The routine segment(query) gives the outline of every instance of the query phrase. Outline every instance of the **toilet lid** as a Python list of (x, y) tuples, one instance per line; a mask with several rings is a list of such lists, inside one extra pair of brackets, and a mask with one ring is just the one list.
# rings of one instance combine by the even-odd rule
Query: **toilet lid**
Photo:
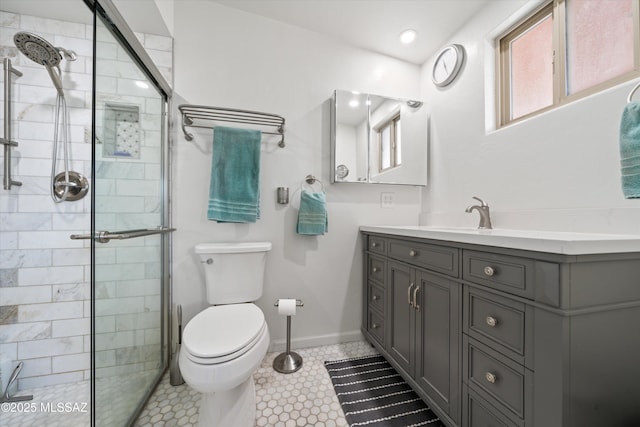
[(249, 344), (262, 331), (265, 322), (263, 313), (256, 305), (249, 303), (233, 304), (209, 307), (197, 315), (188, 323), (183, 332), (182, 344), (191, 355), (203, 358), (215, 358), (235, 353)]

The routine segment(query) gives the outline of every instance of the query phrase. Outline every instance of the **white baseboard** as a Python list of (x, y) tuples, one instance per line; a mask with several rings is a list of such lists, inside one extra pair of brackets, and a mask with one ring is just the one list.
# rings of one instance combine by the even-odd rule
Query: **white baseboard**
[[(291, 350), (335, 344), (365, 340), (360, 330), (339, 333), (298, 338), (296, 338), (291, 340)], [(270, 343), (269, 352), (286, 351), (286, 339), (274, 340)]]

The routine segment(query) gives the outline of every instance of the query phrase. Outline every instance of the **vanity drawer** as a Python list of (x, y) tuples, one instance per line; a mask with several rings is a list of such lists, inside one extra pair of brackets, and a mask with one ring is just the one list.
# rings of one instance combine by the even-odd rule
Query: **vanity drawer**
[(459, 277), (458, 260), (458, 249), (444, 246), (435, 245), (412, 242), (393, 240), (388, 240), (388, 252), (390, 257), (418, 266), (449, 275), (455, 277)]
[(465, 336), (464, 367), (464, 376), (470, 389), (486, 397), (489, 402), (498, 408), (502, 408), (520, 419), (524, 419), (526, 414), (526, 407), (532, 399), (532, 381), (533, 375), (531, 371), (474, 340)]
[(373, 280), (384, 286), (386, 282), (385, 278), (386, 276), (386, 261), (385, 259), (372, 256), (368, 256), (367, 266), (367, 272), (369, 280)]
[(367, 330), (380, 344), (384, 346), (384, 317), (373, 310), (369, 309), (368, 311), (367, 326)]
[(530, 328), (532, 312), (525, 304), (479, 290), (474, 288), (466, 287), (464, 294), (464, 303), (465, 311), (463, 317), (463, 324), (464, 332), (476, 339), (503, 353), (521, 364), (527, 365), (526, 353), (529, 349), (527, 344), (532, 338)]
[(368, 286), (368, 307), (378, 309), (380, 313), (384, 313), (385, 301), (385, 292), (384, 288), (371, 282), (370, 282)]
[(533, 298), (535, 260), (533, 260), (492, 253), (464, 250), (463, 255), (463, 279), (516, 295)]
[(387, 254), (387, 240), (383, 238), (378, 237), (369, 235), (367, 238), (367, 250), (371, 252), (383, 255)]
[(483, 399), (477, 394), (470, 390), (465, 386), (463, 389), (464, 402), (463, 413), (463, 427), (515, 427), (522, 426), (524, 422), (516, 423), (511, 420)]

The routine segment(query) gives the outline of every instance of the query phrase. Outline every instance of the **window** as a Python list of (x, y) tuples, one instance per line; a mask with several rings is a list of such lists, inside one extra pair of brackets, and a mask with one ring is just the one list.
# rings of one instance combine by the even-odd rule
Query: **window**
[(376, 128), (379, 148), (379, 172), (380, 172), (399, 166), (401, 163), (401, 127), (400, 112)]
[(498, 41), (499, 54), (498, 93), (498, 127), (503, 126), (597, 92), (640, 75), (640, 41), (638, 36), (640, 25), (640, 0), (554, 0), (518, 24)]

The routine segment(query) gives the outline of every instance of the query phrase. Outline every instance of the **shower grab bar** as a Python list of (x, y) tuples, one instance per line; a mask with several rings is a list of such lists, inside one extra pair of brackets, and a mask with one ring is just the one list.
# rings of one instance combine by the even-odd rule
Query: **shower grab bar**
[(264, 134), (281, 135), (281, 140), (277, 145), (282, 148), (285, 147), (284, 136), (284, 129), (285, 119), (279, 115), (254, 111), (209, 106), (181, 104), (178, 107), (182, 115), (182, 121), (181, 128), (187, 141), (193, 141), (193, 135), (186, 130), (186, 127), (203, 128), (213, 129), (214, 125), (211, 121), (218, 121), (236, 123), (252, 124), (261, 126), (276, 127), (275, 131), (263, 131)]
[(11, 178), (11, 164), (12, 160), (11, 153), (11, 147), (18, 147), (18, 142), (11, 140), (11, 121), (12, 117), (11, 106), (11, 75), (12, 73), (21, 78), (22, 74), (23, 73), (12, 67), (10, 58), (4, 58), (3, 64), (4, 66), (4, 137), (0, 138), (0, 142), (4, 147), (4, 175), (3, 182), (5, 190), (10, 190), (12, 185), (19, 186), (23, 185), (20, 181), (16, 181)]
[(75, 240), (94, 239), (99, 243), (107, 243), (112, 239), (116, 239), (121, 240), (134, 238), (158, 234), (164, 234), (175, 231), (175, 228), (163, 227), (157, 227), (159, 228), (138, 229), (119, 231), (112, 232), (106, 231), (97, 231), (93, 234), (74, 234), (70, 235), (70, 239)]

